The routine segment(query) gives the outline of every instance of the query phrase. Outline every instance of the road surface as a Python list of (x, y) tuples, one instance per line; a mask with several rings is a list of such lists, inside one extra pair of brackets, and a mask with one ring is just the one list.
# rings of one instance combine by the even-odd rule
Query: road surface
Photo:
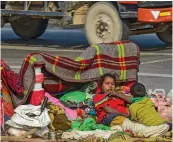
[[(19, 71), (21, 66), (24, 59), (29, 53), (34, 52), (43, 52), (48, 53), (53, 55), (64, 56), (74, 58), (81, 54), (84, 49), (89, 45), (85, 37), (83, 30), (75, 29), (71, 30), (67, 29), (65, 30), (57, 28), (49, 28), (39, 39), (33, 40), (24, 41), (17, 37), (9, 27), (1, 29), (1, 55), (2, 59), (10, 65), (10, 67), (16, 71)], [(153, 34), (149, 34), (147, 35), (131, 36), (129, 39), (136, 43), (140, 47), (141, 51), (141, 62), (139, 74), (139, 82), (143, 83), (146, 87), (149, 92), (153, 91), (156, 89), (164, 90), (166, 95), (172, 88), (172, 47), (168, 46), (163, 43)]]

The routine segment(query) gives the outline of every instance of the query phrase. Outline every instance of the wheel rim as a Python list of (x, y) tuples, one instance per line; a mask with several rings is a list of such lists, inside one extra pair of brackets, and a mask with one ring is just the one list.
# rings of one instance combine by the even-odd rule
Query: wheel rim
[(31, 24), (31, 18), (29, 17), (21, 17), (18, 21), (18, 23), (21, 27), (26, 28), (30, 26)]
[(98, 37), (99, 38), (104, 41), (105, 39), (109, 39), (109, 38), (112, 33), (111, 33), (113, 28), (112, 25), (113, 22), (112, 21), (110, 17), (104, 14), (100, 14), (94, 21), (96, 30), (96, 34)]

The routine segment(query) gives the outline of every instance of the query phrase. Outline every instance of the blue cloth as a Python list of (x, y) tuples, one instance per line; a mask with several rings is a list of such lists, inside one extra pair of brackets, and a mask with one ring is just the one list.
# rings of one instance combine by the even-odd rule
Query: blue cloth
[(102, 119), (101, 124), (108, 126), (110, 126), (110, 124), (114, 118), (117, 118), (115, 117), (120, 116), (120, 114), (108, 114)]

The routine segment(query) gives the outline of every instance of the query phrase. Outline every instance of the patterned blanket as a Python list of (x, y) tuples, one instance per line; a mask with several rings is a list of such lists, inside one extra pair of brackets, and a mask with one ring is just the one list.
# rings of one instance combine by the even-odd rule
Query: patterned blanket
[[(44, 70), (42, 70), (46, 77), (45, 76), (44, 86), (48, 91), (57, 88), (57, 92), (62, 90), (68, 88), (70, 83), (88, 82), (96, 80), (102, 75), (107, 73), (116, 74), (117, 83), (118, 82), (136, 81), (137, 77), (138, 68), (139, 62), (139, 49), (137, 45), (129, 41), (122, 41), (124, 42), (119, 42), (107, 44), (101, 44), (93, 45), (85, 50), (81, 55), (74, 60), (66, 57), (57, 56), (53, 56), (43, 53), (33, 53), (28, 55), (25, 59), (22, 66), (19, 74), (20, 78), (18, 81), (19, 83), (21, 81), (23, 88), (24, 95), (22, 96), (17, 94), (17, 92), (11, 91), (12, 95), (13, 104), (16, 106), (23, 104), (26, 102), (33, 88), (34, 83), (35, 79), (35, 75), (33, 67), (35, 66), (42, 65)], [(10, 85), (7, 81), (7, 78), (3, 77), (7, 85), (8, 83), (8, 88), (11, 90)], [(4, 68), (1, 67), (1, 73)]]

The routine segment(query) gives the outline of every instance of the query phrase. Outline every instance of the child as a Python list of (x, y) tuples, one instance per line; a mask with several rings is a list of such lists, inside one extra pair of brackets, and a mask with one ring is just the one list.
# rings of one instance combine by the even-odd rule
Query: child
[(161, 124), (165, 123), (165, 121), (156, 110), (154, 104), (150, 98), (146, 97), (146, 93), (145, 86), (143, 84), (137, 83), (131, 87), (130, 91), (133, 97), (131, 100), (131, 104), (132, 103), (129, 108), (130, 113), (131, 115), (131, 119), (137, 121), (142, 124), (146, 125), (147, 126), (157, 126)]
[(101, 79), (100, 83), (101, 91), (96, 93), (96, 94), (93, 99), (94, 107), (95, 105), (96, 112), (98, 119), (98, 123), (101, 123), (105, 125), (110, 126), (115, 125), (115, 123), (121, 123), (129, 116), (128, 111), (125, 107), (124, 102), (124, 101), (118, 98), (113, 97), (109, 96), (115, 89), (116, 85), (116, 81), (114, 76), (110, 74), (105, 74)]
[[(131, 86), (130, 92), (133, 97), (128, 97), (122, 94), (118, 94), (115, 92), (111, 93), (115, 96), (125, 100), (131, 104), (129, 107), (129, 111), (131, 116), (131, 120), (137, 121), (138, 122), (146, 126), (158, 126), (162, 124), (166, 123), (166, 122), (160, 115), (156, 110), (154, 104), (151, 99), (146, 96), (146, 90), (144, 85), (139, 83), (135, 83), (135, 84)], [(169, 123), (170, 129), (172, 129), (170, 124)]]

